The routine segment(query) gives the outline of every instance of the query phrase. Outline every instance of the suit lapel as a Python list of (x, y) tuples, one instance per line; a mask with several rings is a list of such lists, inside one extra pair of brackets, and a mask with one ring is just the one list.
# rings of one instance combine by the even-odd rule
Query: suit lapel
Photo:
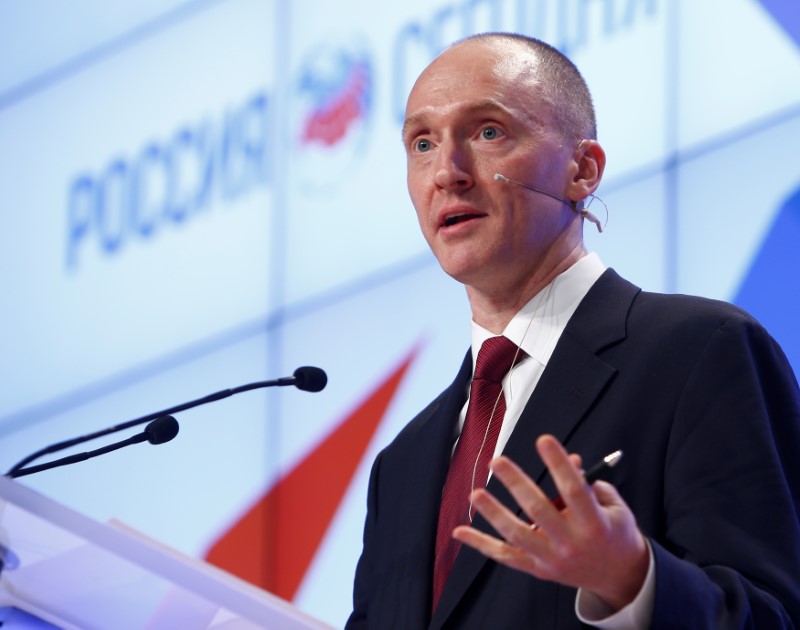
[[(519, 465), (534, 480), (540, 483), (547, 470), (535, 451), (535, 441), (542, 433), (550, 433), (566, 445), (575, 429), (583, 420), (594, 403), (610, 385), (616, 370), (596, 355), (602, 349), (625, 338), (625, 322), (630, 305), (639, 289), (621, 278), (612, 270), (607, 270), (587, 294), (570, 320), (535, 390), (527, 404), (503, 452)], [(462, 547), (444, 590), (430, 627), (439, 628), (451, 613), (488, 560), (472, 548)], [(513, 512), (520, 511), (509, 492), (493, 476), (486, 488)], [(472, 526), (493, 536), (495, 532), (482, 516), (476, 515)]]
[(402, 498), (397, 505), (397, 518), (402, 520), (404, 546), (414, 554), (409, 560), (409, 572), (413, 573), (414, 579), (409, 587), (413, 590), (405, 604), (415, 611), (420, 627), (424, 627), (430, 617), (432, 590), (433, 562), (435, 550), (436, 527), (441, 499), (441, 492), (449, 465), (458, 415), (466, 400), (467, 385), (471, 377), (472, 367), (472, 354), (468, 351), (455, 380), (431, 407), (425, 411), (427, 417), (421, 417), (416, 429), (416, 434), (410, 437), (415, 449), (407, 454), (405, 463)]

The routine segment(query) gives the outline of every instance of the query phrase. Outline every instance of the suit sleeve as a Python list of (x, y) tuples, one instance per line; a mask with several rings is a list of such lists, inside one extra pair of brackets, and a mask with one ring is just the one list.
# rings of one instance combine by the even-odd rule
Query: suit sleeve
[(664, 530), (652, 538), (656, 566), (656, 592), (652, 628), (790, 628), (800, 625), (800, 396), (795, 376), (780, 348), (759, 325), (742, 315), (727, 320), (711, 337), (698, 356), (676, 408), (665, 459), (664, 490)]

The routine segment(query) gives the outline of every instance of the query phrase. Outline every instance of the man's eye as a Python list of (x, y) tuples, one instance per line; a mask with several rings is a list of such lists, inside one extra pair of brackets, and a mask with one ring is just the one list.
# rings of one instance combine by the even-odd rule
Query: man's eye
[(430, 141), (426, 139), (419, 139), (415, 144), (415, 151), (423, 153), (428, 151), (431, 149), (432, 145)]
[(496, 139), (501, 134), (497, 128), (489, 126), (482, 129), (481, 132), (481, 136), (483, 139), (490, 140)]

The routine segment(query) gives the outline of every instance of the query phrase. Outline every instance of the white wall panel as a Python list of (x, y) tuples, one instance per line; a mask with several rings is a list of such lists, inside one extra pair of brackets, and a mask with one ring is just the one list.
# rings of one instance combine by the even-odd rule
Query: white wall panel
[(702, 154), (686, 162), (679, 170), (679, 225), (678, 248), (679, 268), (678, 291), (728, 300), (734, 299), (736, 291), (776, 214), (785, 200), (800, 184), (800, 173), (797, 168), (792, 145), (786, 138), (800, 137), (800, 116), (715, 151)]
[(0, 232), (0, 268), (4, 270), (3, 297), (5, 304), (0, 340), (5, 360), (0, 368), (4, 391), (0, 397), (0, 417), (181, 348), (268, 313), (272, 195), (270, 172), (273, 93), (270, 5), (250, 0), (221, 5), (80, 71), (0, 111), (0, 184), (6, 228)]
[[(678, 96), (679, 141), (682, 149), (735, 130), (742, 126), (797, 106), (800, 101), (800, 51), (788, 32), (755, 0), (685, 0), (680, 3), (679, 38), (676, 54), (680, 70), (680, 80), (677, 86)], [(796, 12), (797, 6), (789, 0), (784, 4), (793, 5)]]

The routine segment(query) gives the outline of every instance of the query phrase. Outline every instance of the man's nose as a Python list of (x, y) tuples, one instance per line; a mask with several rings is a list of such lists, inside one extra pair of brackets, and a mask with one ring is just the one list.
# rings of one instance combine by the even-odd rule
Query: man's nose
[(437, 187), (451, 191), (458, 191), (470, 189), (474, 184), (472, 161), (468, 151), (458, 143), (448, 140), (440, 143), (437, 152), (434, 181)]

